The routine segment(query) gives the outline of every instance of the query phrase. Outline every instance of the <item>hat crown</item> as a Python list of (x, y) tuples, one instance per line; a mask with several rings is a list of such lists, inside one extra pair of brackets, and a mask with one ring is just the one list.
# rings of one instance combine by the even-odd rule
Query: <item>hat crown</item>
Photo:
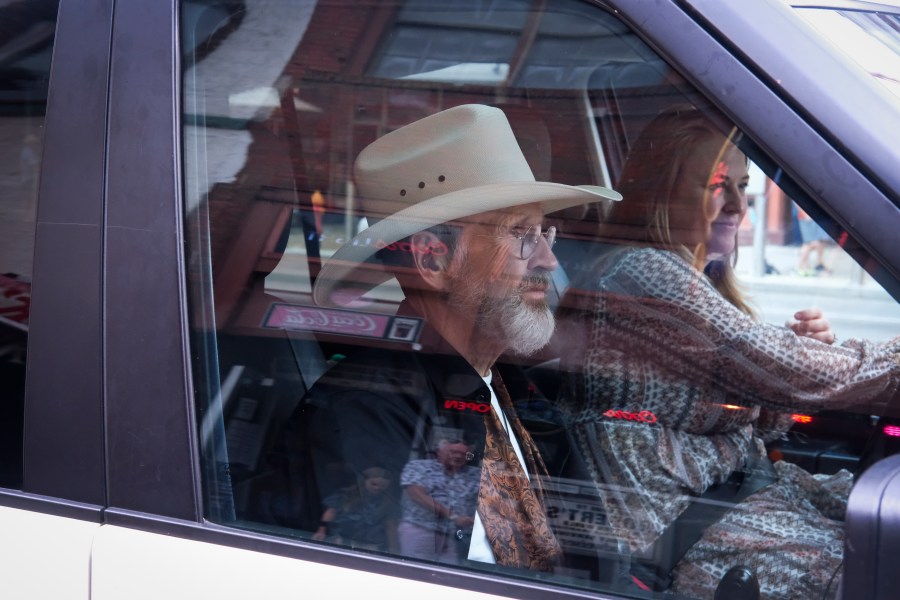
[(462, 105), (432, 115), (387, 134), (374, 142), (360, 153), (354, 167), (354, 178), (360, 194), (367, 199), (385, 201), (393, 205), (384, 212), (395, 212), (402, 206), (413, 205), (433, 197), (469, 188), (498, 183), (521, 182), (534, 182), (535, 178), (522, 153), (503, 110), (482, 105)]

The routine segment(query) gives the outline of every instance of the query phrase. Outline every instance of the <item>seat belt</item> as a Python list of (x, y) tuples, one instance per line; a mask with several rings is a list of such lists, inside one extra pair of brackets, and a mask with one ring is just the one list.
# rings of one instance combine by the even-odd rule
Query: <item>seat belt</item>
[(777, 474), (770, 460), (753, 452), (748, 458), (743, 468), (733, 472), (725, 482), (712, 486), (705, 492), (692, 500), (691, 504), (669, 525), (663, 533), (643, 555), (633, 557), (631, 568), (632, 578), (655, 591), (663, 591), (671, 586), (673, 579), (672, 573), (687, 551), (697, 543), (707, 528), (721, 519), (728, 511), (754, 493), (777, 480)]

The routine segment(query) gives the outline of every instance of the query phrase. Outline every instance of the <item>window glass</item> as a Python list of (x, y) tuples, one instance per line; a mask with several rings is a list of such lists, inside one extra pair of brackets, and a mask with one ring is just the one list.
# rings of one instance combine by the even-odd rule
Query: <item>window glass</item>
[(39, 174), (42, 148), (44, 116), (58, 1), (20, 0), (0, 4), (0, 487), (19, 487), (22, 479), (22, 439), (26, 349)]
[(872, 76), (878, 80), (896, 95), (900, 97), (900, 14), (887, 12), (872, 12), (853, 10), (839, 10), (819, 8), (804, 8), (797, 11), (832, 43), (845, 52)]
[(635, 596), (674, 593), (705, 599), (748, 567), (768, 597), (817, 598), (834, 594), (840, 578), (843, 513), (855, 473), (896, 447), (884, 410), (900, 382), (900, 308), (880, 284), (898, 284), (761, 150), (750, 132), (741, 132), (612, 14), (583, 2), (403, 2), (368, 4), (198, 0), (183, 4), (185, 178), (192, 337), (207, 516), (216, 522), (380, 554)]

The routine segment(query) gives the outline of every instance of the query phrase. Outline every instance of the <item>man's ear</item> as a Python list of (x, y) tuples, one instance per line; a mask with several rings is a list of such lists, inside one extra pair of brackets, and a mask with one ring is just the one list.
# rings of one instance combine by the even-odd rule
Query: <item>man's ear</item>
[(410, 239), (410, 251), (417, 271), (422, 280), (432, 289), (441, 291), (445, 290), (449, 279), (448, 274), (451, 259), (446, 244), (437, 236), (433, 232), (424, 231), (413, 235)]

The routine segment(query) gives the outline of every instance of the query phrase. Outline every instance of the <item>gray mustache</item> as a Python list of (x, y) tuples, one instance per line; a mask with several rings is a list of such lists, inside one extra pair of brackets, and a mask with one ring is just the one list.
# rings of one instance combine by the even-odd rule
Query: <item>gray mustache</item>
[(527, 287), (535, 285), (551, 286), (552, 280), (549, 274), (545, 272), (534, 272), (525, 275), (522, 279), (520, 286), (523, 287)]

